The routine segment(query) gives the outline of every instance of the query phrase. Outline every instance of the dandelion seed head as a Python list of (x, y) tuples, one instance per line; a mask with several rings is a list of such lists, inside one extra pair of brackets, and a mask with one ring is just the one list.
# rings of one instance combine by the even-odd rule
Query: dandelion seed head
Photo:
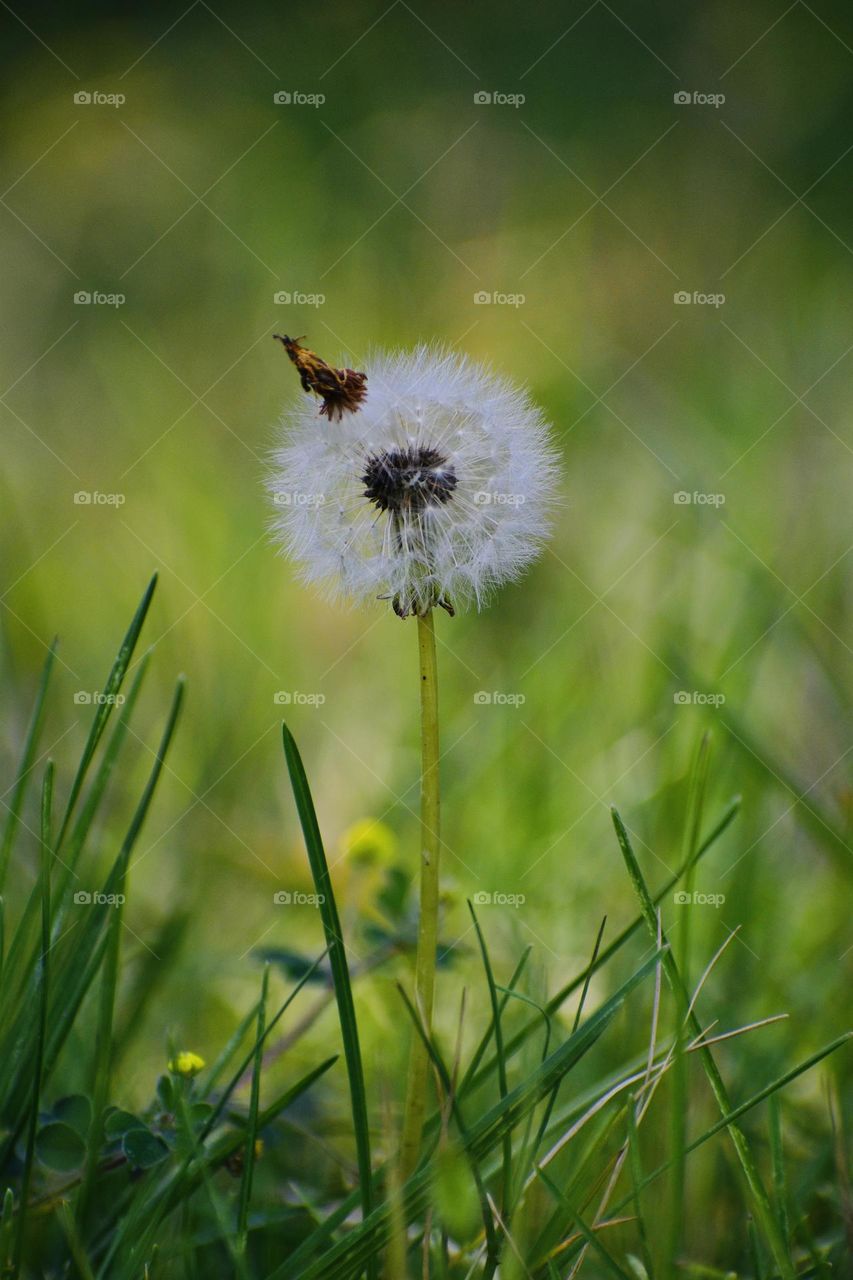
[(283, 549), (297, 562), (303, 579), (319, 586), (331, 597), (361, 602), (388, 597), (400, 614), (423, 613), (438, 603), (450, 608), (482, 606), (496, 587), (519, 576), (537, 555), (548, 530), (559, 468), (546, 421), (524, 391), (482, 366), (445, 349), (422, 347), (412, 352), (380, 354), (366, 365), (366, 394), (358, 408), (331, 424), (308, 398), (287, 409), (269, 486), (276, 504), (275, 533)]

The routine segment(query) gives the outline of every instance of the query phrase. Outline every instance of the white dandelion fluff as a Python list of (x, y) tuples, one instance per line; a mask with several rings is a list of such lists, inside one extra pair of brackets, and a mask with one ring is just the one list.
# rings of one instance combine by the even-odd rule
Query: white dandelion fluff
[[(442, 348), (421, 347), (410, 353), (387, 353), (370, 360), (364, 374), (332, 370), (292, 339), (282, 339), (307, 388), (326, 396), (322, 406), (308, 398), (285, 412), (283, 445), (275, 452), (270, 488), (278, 511), (273, 527), (283, 548), (299, 566), (303, 580), (320, 585), (329, 595), (359, 601), (390, 599), (399, 615), (423, 614), (437, 604), (452, 611), (473, 602), (479, 607), (496, 587), (517, 577), (537, 555), (547, 534), (558, 469), (548, 424), (526, 393), (484, 367)], [(359, 379), (356, 404), (337, 405), (320, 383), (329, 372), (344, 380)], [(321, 376), (312, 382), (312, 360), (316, 361)]]

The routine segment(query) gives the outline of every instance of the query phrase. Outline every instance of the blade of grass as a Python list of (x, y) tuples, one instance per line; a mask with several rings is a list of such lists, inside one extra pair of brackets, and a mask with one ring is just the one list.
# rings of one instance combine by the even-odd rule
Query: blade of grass
[(125, 896), (127, 858), (124, 858), (118, 879), (115, 904), (107, 921), (103, 963), (101, 969), (99, 1008), (91, 1083), (92, 1115), (87, 1144), (86, 1167), (75, 1211), (75, 1221), (80, 1224), (85, 1223), (91, 1195), (94, 1187), (103, 1137), (103, 1119), (108, 1100), (112, 1060), (114, 1010), (118, 983), (123, 906), (122, 900)]
[[(143, 658), (89, 792), (76, 820), (60, 863), (52, 899), (54, 906), (53, 939), (61, 933), (68, 909), (67, 892), (72, 878), (76, 879), (75, 868), (119, 751), (148, 665), (147, 653)], [(10, 946), (4, 990), (4, 1006), (12, 1009), (20, 1007), (26, 982), (33, 968), (31, 955), (28, 950), (39, 907), (38, 889), (34, 887), (20, 918)]]
[(178, 1113), (184, 1141), (189, 1149), (191, 1159), (195, 1159), (200, 1177), (200, 1184), (204, 1189), (217, 1226), (219, 1239), (227, 1252), (236, 1276), (241, 1280), (251, 1280), (246, 1263), (245, 1248), (240, 1247), (239, 1235), (235, 1240), (229, 1227), (228, 1217), (219, 1195), (213, 1185), (210, 1165), (194, 1132), (185, 1093), (182, 1089), (178, 1094)]
[(17, 1229), (13, 1258), (13, 1276), (16, 1280), (21, 1272), (25, 1235), (28, 1223), (28, 1205), (38, 1125), (48, 1013), (48, 986), (49, 982), (51, 837), (54, 770), (53, 761), (48, 761), (43, 781), (41, 811), (41, 865), (40, 874), (42, 905), (42, 918), (41, 951), (38, 973), (38, 1009), (32, 1073), (32, 1090), (24, 1166), (21, 1179)]
[[(499, 1095), (501, 1099), (505, 1099), (508, 1092), (508, 1085), (501, 1020), (501, 1012), (491, 962), (484, 938), (471, 901), (469, 899), (467, 904), (476, 932), (489, 992), (496, 1052)], [(507, 1130), (503, 1138), (503, 1164), (501, 1188), (501, 1217), (506, 1218), (508, 1203), (511, 1197), (512, 1187), (512, 1132)]]
[[(522, 1166), (518, 1179), (517, 1196), (520, 1200), (527, 1179), (524, 1172), (525, 1167), (532, 1167), (549, 1125), (559, 1090), (558, 1084), (548, 1098), (540, 1120), (534, 1140), (530, 1146), (525, 1145), (524, 1153), (520, 1162)], [(573, 1023), (572, 1032), (577, 1031), (585, 1007), (594, 966), (599, 953), (607, 919), (606, 915), (602, 920), (596, 937), (587, 972)], [(544, 1007), (541, 1012), (546, 1021), (550, 1038), (550, 1017)]]
[[(148, 814), (173, 738), (180, 717), (186, 690), (186, 680), (183, 675), (178, 678), (167, 718), (148, 778), (122, 843), (119, 854), (105, 885), (104, 894), (108, 896), (120, 893), (125, 879), (130, 858)], [(65, 992), (61, 991), (56, 993), (60, 1011), (55, 1032), (51, 1036), (46, 1067), (51, 1070), (73, 1020), (60, 1016), (66, 1012), (62, 999)], [(97, 961), (95, 973), (103, 956), (108, 934), (103, 932), (94, 957)], [(85, 991), (78, 981), (74, 997), (78, 1005)], [(114, 911), (114, 907), (107, 906), (106, 911)], [(89, 982), (95, 977), (92, 971)], [(70, 985), (74, 991), (73, 981)]]
[[(397, 983), (398, 989), (416, 1033), (439, 1076), (466, 1153), (470, 1170), (476, 1186), (487, 1244), (487, 1250), (484, 1268), (484, 1276), (491, 1276), (498, 1264), (500, 1257), (500, 1243), (494, 1228), (494, 1223), (487, 1192), (480, 1173), (479, 1164), (467, 1151), (468, 1134), (449, 1072), (422, 1020), (401, 984)], [(397, 1212), (399, 1217), (400, 1209), (398, 1197)]]
[(586, 1242), (603, 1262), (608, 1270), (620, 1280), (634, 1280), (618, 1263), (603, 1243), (600, 1237), (600, 1231), (592, 1230), (578, 1212), (574, 1210), (574, 1219)]
[(767, 1280), (767, 1271), (763, 1261), (763, 1251), (761, 1245), (761, 1239), (757, 1230), (754, 1219), (750, 1216), (747, 1222), (747, 1229), (752, 1259), (752, 1269), (755, 1280)]
[[(367, 1218), (373, 1209), (373, 1194), (369, 1131), (363, 1069), (349, 972), (341, 927), (317, 818), (305, 771), (295, 741), (284, 723), (282, 732), (285, 757), (314, 882), (320, 901), (320, 911), (333, 977), (345, 1059), (348, 1074), (363, 1217)], [(371, 1266), (370, 1275), (376, 1276), (375, 1266)]]
[(639, 1132), (635, 1107), (636, 1103), (634, 1095), (629, 1094), (626, 1107), (629, 1151), (629, 1166), (631, 1175), (633, 1192), (631, 1203), (636, 1218), (639, 1241), (644, 1267), (649, 1278), (655, 1274), (651, 1255), (641, 1192), (640, 1188), (643, 1181), (642, 1164), (639, 1142)]
[[(620, 1010), (630, 994), (648, 975), (661, 960), (657, 949), (587, 1021), (522, 1082), (467, 1128), (466, 1150), (479, 1162), (501, 1145), (504, 1132), (513, 1129), (593, 1047)], [(352, 1195), (278, 1268), (268, 1276), (268, 1280), (335, 1280), (352, 1275), (355, 1268), (378, 1254), (385, 1245), (390, 1227), (390, 1211), (387, 1203), (380, 1204), (367, 1219), (311, 1262), (313, 1255), (332, 1238), (333, 1234), (352, 1211), (357, 1199)], [(407, 1224), (428, 1206), (432, 1171), (428, 1165), (421, 1164), (403, 1186), (403, 1210)]]
[[(794, 1271), (787, 1246), (782, 1237), (765, 1188), (745, 1136), (735, 1121), (729, 1121), (727, 1127), (751, 1195), (756, 1216), (784, 1280), (794, 1280)], [(652, 937), (656, 940), (658, 925), (655, 909), (626, 829), (617, 811), (613, 808), (612, 815), (619, 844), (633, 885), (641, 904), (642, 913)], [(702, 1029), (694, 1012), (689, 1010), (689, 996), (672, 952), (667, 948), (661, 955), (664, 972), (694, 1036), (700, 1036)], [(732, 1111), (727, 1090), (710, 1049), (704, 1046), (699, 1049), (700, 1060), (721, 1114), (726, 1115)]]
[(773, 1093), (769, 1098), (770, 1144), (773, 1173), (774, 1196), (776, 1212), (779, 1220), (780, 1230), (786, 1242), (790, 1242), (790, 1232), (787, 1207), (787, 1192), (781, 1118), (781, 1104), (778, 1094)]
[[(472, 1081), (479, 1065), (491, 1041), (494, 1031), (494, 1019), (491, 1019), (471, 1059), (460, 1084), (459, 1089), (460, 1093), (466, 1092)], [(501, 1012), (505, 1009), (510, 997), (522, 975), (532, 951), (532, 945), (528, 945), (523, 952), (507, 985), (506, 992), (500, 1004)]]
[[(128, 987), (123, 993), (113, 1038), (113, 1071), (118, 1070), (125, 1057), (134, 1046), (137, 1037), (146, 1033), (145, 1014), (150, 1004), (159, 1002), (161, 988), (179, 964), (178, 954), (193, 920), (193, 912), (188, 908), (166, 918), (159, 927), (149, 944), (150, 949), (139, 955)], [(133, 870), (135, 863), (131, 863), (129, 871)]]
[(204, 1077), (200, 1077), (198, 1082), (199, 1092), (202, 1097), (208, 1097), (216, 1088), (229, 1063), (239, 1047), (252, 1024), (257, 1022), (260, 1002), (256, 1002), (243, 1017), (227, 1042), (213, 1063), (209, 1071)]
[(552, 1195), (559, 1201), (570, 1218), (576, 1225), (580, 1234), (587, 1245), (591, 1247), (604, 1264), (607, 1271), (616, 1276), (618, 1280), (634, 1280), (616, 1261), (600, 1239), (600, 1232), (592, 1229), (577, 1210), (572, 1208), (567, 1198), (557, 1185), (541, 1170), (541, 1177), (548, 1187)]
[[(591, 1197), (590, 1187), (595, 1188), (604, 1182), (608, 1168), (601, 1169), (601, 1153), (609, 1148), (610, 1139), (616, 1134), (619, 1113), (616, 1109), (602, 1112), (590, 1120), (586, 1139), (573, 1155), (567, 1181), (562, 1188), (564, 1198), (570, 1203), (585, 1204)], [(540, 1259), (540, 1266), (554, 1254), (564, 1251), (568, 1247), (565, 1240), (566, 1222), (562, 1199), (553, 1196), (548, 1181), (545, 1186), (557, 1205), (539, 1234), (532, 1255)], [(541, 1166), (537, 1165), (536, 1174), (540, 1172)], [(556, 1126), (555, 1136), (561, 1126)], [(610, 1159), (615, 1162), (615, 1155)]]
[[(717, 1121), (686, 1146), (685, 1153), (689, 1155), (726, 1129), (732, 1121), (736, 1121), (819, 1063), (828, 1056), (853, 1040), (853, 1032), (848, 1032), (824, 1046), (799, 1064), (773, 1080)], [(645, 1175), (631, 1193), (612, 1207), (611, 1212), (615, 1216), (630, 1208), (634, 1202), (635, 1192), (643, 1191), (671, 1170), (672, 1160), (667, 1160)]]
[[(685, 1162), (684, 1151), (687, 1129), (689, 1074), (688, 1058), (685, 1052), (686, 1034), (682, 1010), (676, 1001), (674, 1030), (676, 1041), (672, 1072), (672, 1104), (670, 1110), (670, 1147), (674, 1160), (671, 1178), (663, 1274), (670, 1280), (674, 1280), (683, 1236), (685, 1191)], [(710, 734), (706, 731), (701, 737), (690, 772), (683, 846), (683, 860), (688, 868), (684, 878), (685, 890), (692, 901), (696, 870), (695, 853), (699, 841), (704, 799), (708, 775)], [(680, 933), (677, 939), (677, 962), (684, 983), (689, 987), (692, 928), (692, 913), (687, 906), (679, 917)]]
[[(549, 1119), (557, 1095), (558, 1085), (546, 1099), (535, 1138), (531, 1138), (535, 1116), (534, 1111), (530, 1111), (526, 1117), (523, 1134), (519, 1146), (518, 1157), (514, 1160), (515, 1172), (513, 1185), (510, 1195), (505, 1197), (506, 1205), (505, 1216), (499, 1218), (500, 1224), (509, 1238), (508, 1228), (522, 1195), (526, 1179), (525, 1174), (535, 1156), (535, 1151)], [(511, 998), (536, 1009), (542, 1017), (545, 1029), (544, 1041), (540, 1059), (540, 1063), (547, 1058), (552, 1032), (551, 1021), (542, 1006), (525, 993), (510, 992)], [(524, 1232), (528, 1224), (521, 1222), (518, 1229)], [(498, 985), (497, 990), (505, 993), (506, 989)], [(506, 1159), (502, 1154), (502, 1169)], [(514, 1266), (514, 1261), (508, 1258), (508, 1263)]]
[[(73, 1024), (82, 1000), (95, 978), (102, 962), (108, 938), (107, 926), (113, 907), (105, 902), (89, 906), (89, 916), (81, 934), (74, 934), (72, 953), (62, 965), (56, 939), (51, 944), (57, 955), (57, 982), (53, 985), (44, 1060), (44, 1077), (48, 1078)], [(108, 898), (118, 892), (132, 851), (149, 809), (175, 729), (183, 701), (185, 682), (182, 676), (178, 681), (168, 717), (148, 780), (130, 823), (119, 853), (104, 886), (103, 897)], [(5, 1086), (2, 1106), (12, 1114), (21, 1115), (21, 1092), (27, 1088), (27, 1062), (26, 1051), (29, 1041), (25, 1021), (23, 1025), (23, 1038), (12, 1042), (14, 1049), (2, 1078)], [(6, 1138), (6, 1147), (15, 1140), (16, 1130)]]
[(591, 980), (597, 964), (607, 919), (604, 915), (596, 937), (590, 962), (585, 975), (582, 991), (572, 1028), (573, 1032), (577, 1030), (580, 1023), (588, 994)]
[[(286, 1011), (304, 986), (308, 984), (313, 974), (323, 962), (327, 953), (323, 952), (299, 981), (287, 997), (271, 1021), (265, 1027), (260, 1045), (253, 1044), (233, 1075), (201, 1130), (200, 1135), (202, 1139), (210, 1133), (223, 1112), (230, 1098), (246, 1070), (254, 1060), (258, 1047), (262, 1047)], [(258, 1006), (254, 1007), (254, 1018), (257, 1018)]]
[(12, 1270), (16, 1220), (14, 1194), (11, 1187), (7, 1187), (3, 1199), (2, 1216), (0, 1216), (0, 1270), (0, 1274), (11, 1274)]
[(95, 1280), (93, 1271), (75, 1221), (74, 1216), (67, 1202), (60, 1202), (57, 1211), (57, 1217), (70, 1254), (81, 1280)]
[(14, 785), (11, 801), (6, 807), (7, 814), (0, 843), (0, 895), (3, 891), (10, 857), (34, 763), (44, 716), (47, 691), (54, 663), (58, 639), (54, 637), (44, 664), (26, 736), (19, 769)]
[(103, 689), (77, 771), (74, 777), (56, 843), (56, 851), (61, 848), (81, 790), (93, 757), (110, 716), (145, 620), (157, 582), (156, 573), (150, 581), (120, 647)]
[(258, 1005), (256, 1047), (252, 1080), (244, 1162), (240, 1191), (237, 1220), (237, 1252), (245, 1255), (248, 1233), (247, 1226), (255, 1163), (255, 1146), (257, 1138), (261, 1072), (262, 1066), (266, 1003), (269, 980), (269, 965), (265, 964), (263, 973), (261, 993)]
[[(739, 812), (741, 800), (737, 795), (731, 800), (715, 826), (702, 842), (693, 861), (698, 862), (726, 830)], [(592, 975), (599, 971), (614, 956), (644, 923), (642, 911), (599, 955), (592, 968)], [(586, 966), (580, 973), (561, 988), (548, 1002), (546, 1008), (549, 1014), (555, 1013), (570, 996), (589, 979), (589, 971)], [(507, 1058), (512, 1057), (539, 1024), (534, 1019), (506, 1042), (505, 1051)], [(689, 869), (690, 863), (683, 863), (664, 883), (652, 900), (655, 906), (661, 902)], [(477, 1088), (495, 1068), (497, 1061), (493, 1058), (482, 1070), (470, 1077), (467, 1072), (459, 1091), (464, 1093), (470, 1088)]]
[[(718, 720), (740, 750), (741, 757), (752, 771), (758, 774), (764, 781), (779, 785), (792, 797), (797, 815), (828, 852), (845, 875), (849, 875), (853, 869), (850, 843), (828, 809), (817, 800), (811, 786), (802, 783), (785, 764), (760, 742), (728, 704)], [(676, 653), (678, 667), (695, 688), (712, 687), (691, 671), (691, 666), (682, 654)]]
[(91, 785), (68, 837), (68, 844), (63, 856), (63, 865), (58, 877), (58, 887), (63, 894), (72, 878), (87, 836), (113, 773), (121, 749), (126, 739), (134, 710), (149, 667), (151, 654), (150, 650), (139, 658), (138, 667), (100, 761)]
[(105, 729), (126, 672), (151, 603), (151, 598), (158, 583), (156, 572), (146, 589), (113, 663), (100, 697), (82, 755), (68, 795), (68, 801), (56, 841), (56, 851), (60, 850), (84, 782), (94, 755)]

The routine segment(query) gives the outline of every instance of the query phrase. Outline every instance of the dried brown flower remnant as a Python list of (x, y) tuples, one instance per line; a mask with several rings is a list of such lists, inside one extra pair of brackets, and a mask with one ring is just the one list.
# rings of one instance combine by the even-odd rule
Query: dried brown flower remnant
[(284, 335), (274, 334), (274, 338), (281, 342), (287, 354), (299, 373), (303, 390), (319, 395), (324, 400), (320, 412), (332, 421), (340, 420), (345, 410), (352, 413), (356, 413), (366, 396), (367, 374), (349, 369), (337, 369), (329, 365), (311, 350), (301, 345), (301, 340)]

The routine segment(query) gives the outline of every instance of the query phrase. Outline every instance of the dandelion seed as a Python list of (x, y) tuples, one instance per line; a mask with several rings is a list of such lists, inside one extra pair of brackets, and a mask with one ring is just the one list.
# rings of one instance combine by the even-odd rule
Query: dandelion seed
[[(525, 392), (481, 366), (446, 349), (422, 347), (412, 352), (380, 355), (370, 361), (355, 396), (340, 388), (336, 410), (305, 401), (286, 414), (284, 442), (275, 455), (275, 473), (269, 486), (280, 509), (274, 526), (281, 543), (300, 567), (303, 579), (321, 586), (329, 596), (360, 602), (389, 598), (399, 616), (424, 615), (437, 604), (449, 612), (472, 603), (480, 608), (496, 587), (519, 576), (539, 552), (553, 502), (557, 465), (547, 423)], [(321, 393), (319, 379), (301, 369), (303, 388)], [(331, 371), (345, 377), (354, 371)]]

